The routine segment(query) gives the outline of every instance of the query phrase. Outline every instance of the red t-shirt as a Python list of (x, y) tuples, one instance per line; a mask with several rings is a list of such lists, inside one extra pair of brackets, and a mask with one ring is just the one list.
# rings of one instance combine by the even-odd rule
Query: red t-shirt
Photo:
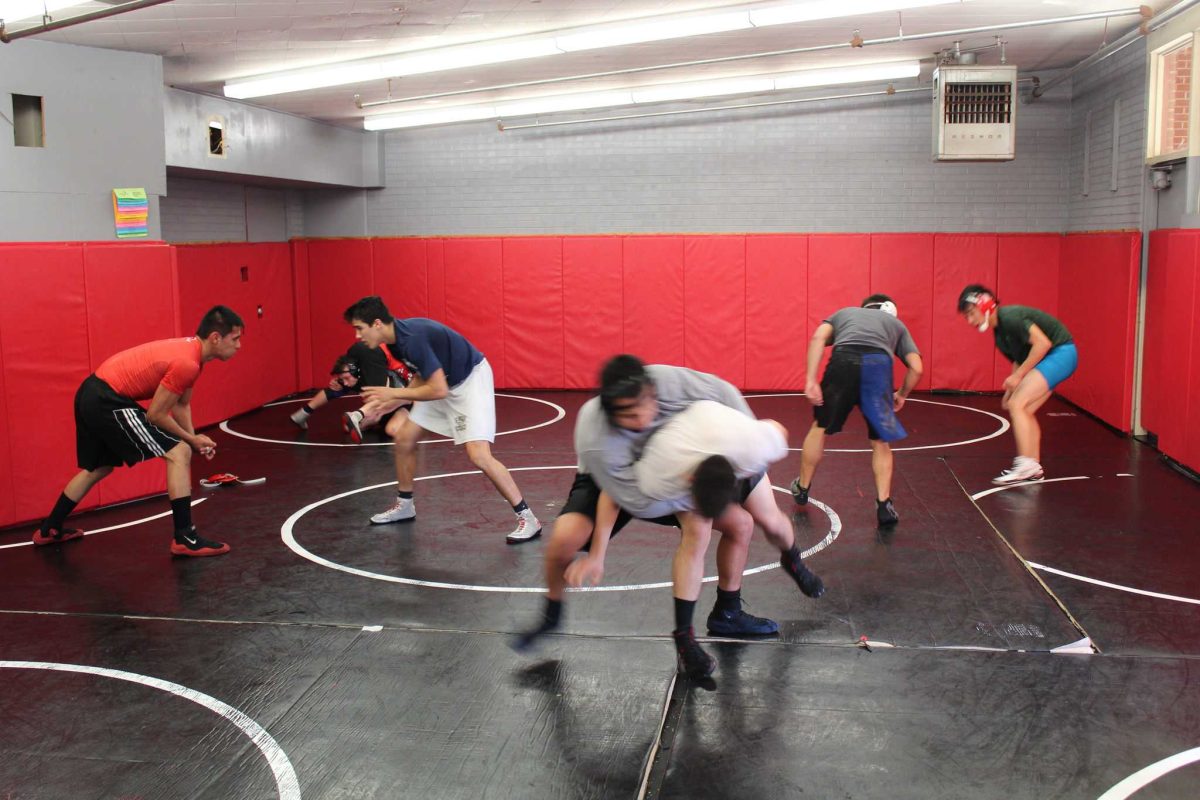
[(160, 384), (174, 394), (181, 395), (194, 385), (202, 369), (202, 342), (195, 337), (152, 341), (118, 353), (105, 360), (95, 372), (96, 376), (107, 383), (116, 393), (134, 400), (150, 400)]

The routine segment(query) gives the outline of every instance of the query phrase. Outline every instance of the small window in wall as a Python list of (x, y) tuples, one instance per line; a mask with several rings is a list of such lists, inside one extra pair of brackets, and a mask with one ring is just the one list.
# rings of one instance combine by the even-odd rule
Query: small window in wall
[(44, 147), (43, 97), (38, 96), (12, 94), (14, 133), (14, 142), (17, 147)]
[(1152, 136), (1149, 151), (1150, 159), (1163, 160), (1170, 158), (1186, 156), (1189, 148), (1189, 127), (1191, 87), (1193, 70), (1193, 37), (1189, 35), (1184, 40), (1173, 43), (1154, 54), (1154, 70)]
[(225, 131), (225, 125), (224, 120), (218, 117), (209, 118), (208, 125), (208, 154), (213, 157), (219, 157), (224, 158), (226, 154)]

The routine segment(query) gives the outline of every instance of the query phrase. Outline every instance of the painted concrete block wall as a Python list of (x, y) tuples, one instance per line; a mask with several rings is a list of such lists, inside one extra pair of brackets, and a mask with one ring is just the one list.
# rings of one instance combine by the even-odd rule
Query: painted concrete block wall
[(1066, 196), (1070, 109), (1070, 87), (1058, 87), (1037, 104), (1019, 108), (1017, 160), (1005, 163), (939, 164), (931, 161), (931, 101), (925, 94), (824, 102), (762, 110), (743, 110), (506, 132), (489, 122), (385, 133), (387, 188), (365, 194), (370, 235), (605, 233), (628, 232), (696, 232), (1063, 231), (1067, 222)]
[(285, 189), (250, 186), (235, 182), (206, 180), (170, 175), (167, 182), (168, 193), (162, 200), (162, 238), (171, 243), (224, 242), (281, 242), (304, 235), (304, 191), (292, 188)]
[[(1141, 39), (1115, 55), (1072, 76), (1069, 166), (1068, 231), (1083, 231), (1140, 228), (1142, 223), (1142, 201), (1146, 175), (1144, 166), (1146, 83), (1146, 43)], [(1114, 128), (1118, 134), (1117, 161), (1117, 189), (1112, 190)], [(1119, 101), (1119, 115), (1114, 116), (1114, 104)], [(1090, 146), (1086, 147), (1090, 116)]]
[[(162, 71), (160, 56), (25, 40), (0, 46), (0, 186), (0, 241), (116, 240), (110, 191), (120, 187), (144, 187), (150, 199), (149, 238), (160, 238), (159, 198), (165, 191)], [(46, 147), (16, 147), (11, 122), (13, 93), (43, 97)]]

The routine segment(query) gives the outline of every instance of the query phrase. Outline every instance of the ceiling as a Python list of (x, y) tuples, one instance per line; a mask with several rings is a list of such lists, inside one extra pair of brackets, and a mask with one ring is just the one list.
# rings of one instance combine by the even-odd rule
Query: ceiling
[[(737, 5), (719, 0), (173, 0), (164, 4), (37, 35), (37, 39), (162, 55), (167, 84), (220, 95), (224, 80), (318, 64), (659, 15)], [(726, 56), (847, 42), (857, 29), (864, 40), (897, 36), (900, 23), (906, 35), (1105, 11), (1129, 10), (1138, 4), (1116, 0), (968, 0), (959, 4), (853, 16), (854, 0), (843, 0), (845, 17), (580, 52), (392, 79), (391, 96), (404, 97)], [(995, 33), (900, 42), (647, 72), (636, 75), (578, 81), (534, 88), (485, 91), (415, 104), (421, 108), (627, 86), (914, 58), (931, 59), (933, 52), (962, 38), (964, 47), (992, 44)], [(1026, 74), (1072, 65), (1139, 24), (1136, 15), (1000, 32), (1007, 43), (1008, 60)], [(368, 102), (388, 98), (388, 81), (378, 81), (256, 98), (253, 104), (359, 128), (366, 114), (395, 112), (399, 106), (357, 107), (355, 95)], [(112, 4), (91, 2), (53, 13), (56, 20)], [(980, 63), (998, 63), (994, 50), (981, 53)], [(1154, 0), (1148, 4), (1157, 11), (1172, 4), (1172, 0)], [(37, 22), (9, 24), (12, 32)]]

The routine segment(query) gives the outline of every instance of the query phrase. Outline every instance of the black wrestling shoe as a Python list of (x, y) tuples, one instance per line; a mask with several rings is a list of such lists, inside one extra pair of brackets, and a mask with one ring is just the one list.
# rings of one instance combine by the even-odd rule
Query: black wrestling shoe
[(878, 523), (880, 527), (889, 527), (895, 525), (899, 520), (899, 516), (895, 509), (892, 499), (888, 498), (887, 500), (881, 502), (877, 501), (877, 513)]
[(799, 476), (790, 485), (790, 490), (794, 500), (798, 506), (806, 506), (809, 499), (809, 488), (801, 487), (799, 481)]
[(695, 639), (693, 627), (690, 627), (683, 631), (673, 632), (673, 636), (677, 654), (677, 668), (680, 673), (694, 680), (702, 680), (709, 677), (716, 669), (716, 660), (703, 650)]
[(753, 637), (777, 634), (779, 630), (778, 624), (773, 620), (752, 615), (739, 608), (720, 610), (714, 607), (707, 620), (707, 629), (710, 634), (731, 637), (749, 636)]
[(823, 595), (825, 590), (822, 579), (814, 573), (808, 569), (801, 558), (797, 557), (793, 559), (791, 555), (785, 552), (781, 556), (781, 565), (785, 572), (794, 580), (805, 595), (812, 598), (817, 598)]

